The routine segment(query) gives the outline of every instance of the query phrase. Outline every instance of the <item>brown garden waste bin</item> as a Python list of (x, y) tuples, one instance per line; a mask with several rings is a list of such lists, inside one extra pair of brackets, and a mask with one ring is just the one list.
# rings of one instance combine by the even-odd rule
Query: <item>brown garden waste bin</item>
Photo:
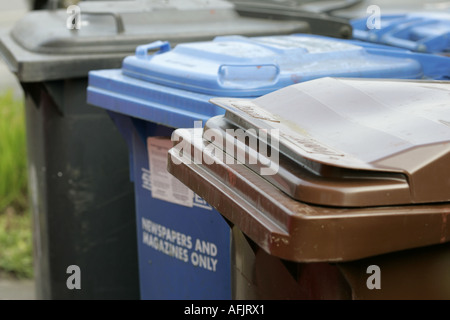
[(450, 82), (367, 79), (322, 78), (287, 87), (256, 99), (239, 99), (217, 98), (211, 101), (226, 109), (226, 115), (211, 118), (202, 129), (177, 129), (172, 138), (175, 144), (169, 153), (168, 170), (223, 215), (233, 228), (233, 299), (450, 299), (450, 221), (450, 121)]

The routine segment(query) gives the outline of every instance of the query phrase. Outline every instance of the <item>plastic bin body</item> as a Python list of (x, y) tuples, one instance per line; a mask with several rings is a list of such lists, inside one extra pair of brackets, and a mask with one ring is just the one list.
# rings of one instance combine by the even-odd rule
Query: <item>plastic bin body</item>
[[(86, 77), (59, 81), (23, 84), (26, 95), (25, 103), (30, 196), (33, 215), (34, 270), (38, 299), (139, 299), (139, 286), (137, 268), (137, 250), (135, 242), (136, 231), (134, 220), (134, 192), (128, 178), (128, 161), (126, 144), (122, 141), (119, 133), (106, 115), (86, 105)], [(70, 265), (78, 265), (81, 271), (81, 290), (68, 290), (66, 283), (70, 275), (66, 271)], [(99, 148), (105, 144), (114, 146), (106, 156)], [(112, 156), (116, 161), (110, 161)]]
[[(122, 129), (127, 131), (127, 135), (131, 134), (130, 152), (132, 157), (134, 171), (133, 178), (135, 188), (137, 220), (136, 224), (138, 240), (141, 298), (145, 300), (174, 299), (190, 300), (231, 299), (231, 284), (230, 259), (231, 255), (230, 230), (225, 220), (203, 200), (175, 179), (165, 172), (167, 150), (172, 143), (170, 139), (172, 128), (142, 120), (128, 117), (130, 126)], [(159, 198), (156, 192), (174, 182), (178, 191), (164, 193), (169, 197)], [(157, 137), (156, 143), (161, 142), (164, 149), (150, 150), (148, 140)], [(162, 171), (160, 176), (152, 180), (155, 171)], [(126, 116), (119, 114), (112, 114), (113, 119)], [(154, 181), (165, 186), (159, 185), (153, 188)], [(152, 157), (149, 162), (149, 153)]]
[[(135, 185), (141, 290), (142, 299), (167, 298), (212, 298), (209, 286), (193, 286), (188, 277), (172, 278), (174, 274), (187, 275), (193, 274), (192, 265), (167, 255), (148, 245), (148, 232), (144, 230), (143, 218), (167, 228), (172, 228), (193, 238), (197, 237), (195, 227), (190, 224), (191, 220), (207, 225), (216, 212), (195, 206), (195, 195), (189, 206), (176, 204), (153, 198), (148, 185), (151, 162), (148, 158), (148, 137), (169, 137), (174, 129), (194, 126), (196, 120), (203, 124), (210, 118), (224, 113), (223, 109), (209, 103), (209, 99), (219, 96), (257, 97), (288, 85), (328, 74), (361, 77), (385, 77), (416, 78), (443, 77), (441, 64), (449, 61), (444, 58), (413, 54), (409, 51), (389, 49), (377, 45), (308, 35), (292, 35), (248, 38), (239, 36), (219, 37), (213, 41), (178, 44), (172, 51), (166, 41), (139, 46), (136, 50), (136, 55), (127, 57), (124, 61), (121, 69), (96, 70), (89, 72), (88, 103), (108, 111), (127, 142), (130, 150), (131, 175)], [(219, 219), (215, 224), (213, 238), (204, 237), (217, 246), (221, 254), (230, 253), (219, 260), (221, 270), (231, 271), (231, 260), (234, 256), (226, 244), (233, 242), (228, 225)], [(224, 288), (220, 297), (226, 299), (232, 297), (227, 282), (231, 275), (224, 273), (215, 283), (216, 288)], [(197, 273), (198, 277), (208, 279), (210, 272), (203, 270)], [(169, 211), (176, 215), (176, 219), (164, 220)], [(157, 265), (148, 263), (156, 259), (160, 261)], [(153, 55), (148, 54), (148, 50), (156, 51)], [(304, 63), (298, 64), (297, 59), (301, 59)]]
[[(220, 212), (232, 224), (235, 256), (233, 262), (233, 298), (241, 299), (449, 299), (450, 283), (447, 275), (449, 230), (447, 220), (449, 209), (448, 159), (450, 152), (450, 138), (446, 119), (449, 115), (448, 82), (322, 78), (291, 86), (255, 99), (218, 98), (211, 101), (227, 109), (225, 115), (211, 118), (202, 129), (178, 129), (174, 133), (179, 143), (168, 152), (168, 170)], [(231, 153), (229, 146), (241, 148), (248, 154), (255, 149), (239, 147), (235, 136), (226, 129), (236, 128), (278, 130), (278, 144), (269, 143), (279, 154), (278, 171), (271, 175), (262, 175), (260, 169), (268, 164), (262, 157), (259, 162), (237, 161), (236, 152)], [(192, 157), (200, 152), (207, 161), (194, 164)], [(234, 161), (224, 163), (225, 154), (234, 156)], [(212, 130), (223, 139), (212, 138), (207, 130)], [(212, 153), (210, 143), (216, 147)]]
[[(88, 105), (86, 101), (87, 73), (92, 69), (119, 68), (125, 56), (132, 54), (137, 45), (163, 37), (176, 43), (182, 41), (208, 40), (218, 35), (240, 33), (250, 35), (281, 34), (308, 31), (308, 25), (301, 21), (278, 21), (240, 17), (229, 3), (221, 1), (114, 1), (90, 2), (79, 2), (81, 13), (81, 29), (67, 29), (66, 23), (70, 17), (65, 10), (30, 12), (19, 21), (9, 33), (1, 37), (0, 53), (12, 72), (16, 74), (25, 91), (26, 101), (27, 141), (31, 196), (34, 221), (34, 263), (37, 295), (38, 299), (139, 299), (138, 256), (136, 241), (134, 188), (130, 180), (128, 148), (106, 112)], [(66, 269), (72, 265), (80, 266), (81, 273), (81, 290), (70, 290), (65, 283), (70, 275)]]
[[(127, 143), (129, 148), (131, 175), (135, 190), (137, 241), (139, 256), (140, 289), (141, 299), (147, 300), (160, 299), (198, 299), (202, 300), (217, 299), (231, 299), (231, 241), (230, 228), (224, 219), (203, 200), (174, 179), (178, 185), (161, 196), (161, 192), (170, 185), (170, 176), (166, 171), (167, 152), (173, 143), (170, 139), (172, 133), (175, 128), (194, 125), (194, 121), (204, 122), (211, 117), (220, 113), (222, 109), (210, 105), (208, 101), (211, 96), (171, 88), (125, 76), (120, 69), (91, 71), (89, 75), (88, 103), (107, 109), (111, 117)], [(158, 144), (160, 149), (151, 149), (152, 142)], [(162, 173), (158, 178), (152, 179), (156, 172)], [(111, 112), (110, 108), (118, 108)], [(157, 188), (152, 185), (158, 184)]]
[(412, 14), (392, 15), (382, 15), (380, 18), (380, 28), (368, 28), (366, 18), (352, 20), (353, 32), (353, 37), (356, 39), (389, 45), (407, 49), (414, 51), (450, 55), (450, 13), (410, 13)]
[[(233, 252), (236, 257), (233, 263), (233, 299), (240, 300), (294, 300), (443, 300), (447, 300), (450, 296), (450, 279), (447, 271), (450, 265), (449, 256), (450, 245), (447, 243), (399, 251), (346, 262), (295, 262), (277, 257), (268, 253), (247, 237), (242, 232), (238, 227), (233, 227)], [(375, 274), (371, 266), (379, 266), (380, 276), (380, 289), (368, 287), (366, 282), (375, 283), (370, 278)]]

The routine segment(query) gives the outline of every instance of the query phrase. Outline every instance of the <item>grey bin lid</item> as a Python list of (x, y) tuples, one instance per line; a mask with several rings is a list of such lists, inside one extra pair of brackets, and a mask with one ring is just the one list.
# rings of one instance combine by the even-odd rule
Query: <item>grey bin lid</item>
[[(225, 148), (225, 140), (237, 141), (235, 136), (227, 135), (227, 129), (266, 129), (270, 137), (272, 129), (279, 129), (279, 170), (274, 174), (267, 174), (262, 177), (296, 200), (321, 205), (344, 207), (382, 206), (389, 205), (446, 202), (450, 201), (450, 82), (424, 82), (416, 81), (323, 78), (287, 87), (255, 99), (215, 98), (210, 101), (228, 110), (225, 115), (210, 119), (205, 126), (205, 130), (212, 129), (216, 130), (227, 139), (211, 141), (227, 153), (237, 158), (237, 151)], [(261, 172), (262, 163), (244, 163), (256, 172)], [(244, 146), (247, 156), (251, 150)]]
[(441, 12), (450, 10), (450, 2), (442, 0), (348, 0), (312, 0), (308, 1), (302, 0), (229, 0), (235, 4), (238, 10), (264, 12), (266, 8), (268, 13), (283, 10), (313, 15), (316, 14), (327, 14), (328, 16), (346, 20), (358, 18), (369, 17), (375, 12), (371, 10), (376, 9), (376, 5), (380, 10), (380, 14), (403, 14), (415, 12)]
[(219, 35), (244, 35), (251, 36), (289, 34), (309, 31), (308, 23), (302, 21), (288, 20), (272, 20), (259, 18), (241, 17), (230, 2), (217, 0), (191, 0), (161, 1), (88, 1), (79, 3), (81, 15), (81, 25), (79, 30), (67, 28), (66, 23), (70, 16), (65, 10), (35, 11), (29, 13), (16, 23), (12, 30), (0, 39), (0, 53), (12, 71), (16, 73), (20, 81), (31, 82), (86, 76), (89, 71), (94, 69), (119, 68), (124, 57), (134, 53), (137, 46), (159, 40), (169, 41), (173, 47), (180, 42), (210, 40)]
[(332, 16), (328, 13), (334, 10), (345, 8), (352, 6), (361, 1), (360, 0), (324, 1), (317, 0), (317, 1), (268, 0), (230, 0), (234, 4), (236, 10), (242, 15), (246, 16), (261, 17), (268, 17), (278, 19), (290, 19), (295, 18), (303, 21), (307, 21), (311, 29), (311, 33), (340, 38), (350, 38), (352, 35), (352, 28), (347, 19)]

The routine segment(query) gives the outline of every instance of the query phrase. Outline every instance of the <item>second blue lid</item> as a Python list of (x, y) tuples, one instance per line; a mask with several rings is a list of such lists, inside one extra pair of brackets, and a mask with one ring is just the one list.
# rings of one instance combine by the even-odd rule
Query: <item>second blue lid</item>
[(370, 17), (352, 20), (351, 23), (353, 27), (353, 38), (361, 40), (385, 44), (407, 49), (418, 52), (439, 53), (450, 54), (450, 13), (411, 13), (400, 15), (383, 15), (379, 17), (379, 21), (374, 21), (375, 17)]

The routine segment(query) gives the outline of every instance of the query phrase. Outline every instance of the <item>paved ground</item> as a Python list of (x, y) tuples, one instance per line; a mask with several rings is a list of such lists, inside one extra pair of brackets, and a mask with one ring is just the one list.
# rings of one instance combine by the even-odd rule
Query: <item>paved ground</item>
[[(35, 285), (33, 280), (15, 280), (0, 273), (0, 300), (33, 300), (35, 297)], [(0, 0), (0, 34), (4, 34), (15, 22), (26, 13), (28, 9), (26, 0), (15, 0), (17, 1)], [(23, 92), (16, 78), (9, 70), (0, 58), (0, 94), (6, 90), (12, 89), (16, 96), (23, 96)]]
[(7, 278), (3, 275), (0, 274), (0, 300), (35, 300), (35, 284), (33, 280), (19, 280), (15, 279)]

